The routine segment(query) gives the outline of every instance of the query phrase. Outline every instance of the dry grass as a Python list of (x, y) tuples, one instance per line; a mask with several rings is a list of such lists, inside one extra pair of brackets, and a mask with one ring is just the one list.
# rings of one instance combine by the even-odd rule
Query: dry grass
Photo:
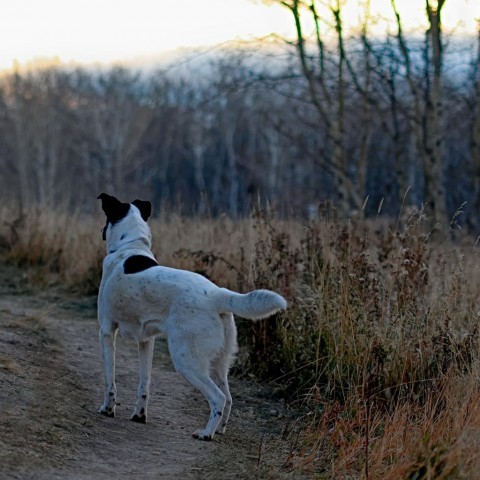
[[(314, 222), (280, 221), (270, 214), (255, 214), (244, 220), (185, 218), (173, 213), (152, 220), (155, 252), (161, 264), (199, 271), (223, 286), (242, 291), (254, 288), (271, 288), (284, 294), (290, 302), (287, 314), (255, 324), (239, 321), (241, 348), (239, 359), (242, 370), (282, 386), (294, 417), (285, 434), (293, 445), (282, 470), (315, 474), (320, 478), (398, 478), (417, 479), (480, 478), (477, 452), (480, 439), (479, 343), (480, 279), (477, 272), (478, 254), (474, 238), (431, 240), (422, 211), (413, 213), (392, 227), (380, 220), (339, 223), (326, 215)], [(31, 279), (44, 286), (57, 282), (92, 293), (98, 285), (104, 248), (99, 234), (104, 219), (37, 211), (19, 219), (7, 210), (1, 214), (0, 242), (5, 259), (25, 268)]]
[(93, 233), (100, 232), (100, 227), (94, 219), (77, 214), (67, 214), (62, 211), (54, 212), (43, 209), (32, 209), (24, 214), (20, 215), (14, 209), (4, 208), (0, 213), (0, 245), (2, 249), (4, 258), (9, 262), (24, 268), (31, 282), (40, 286), (49, 286), (60, 282), (69, 286), (77, 286), (86, 292), (93, 291), (98, 287), (98, 282), (100, 278), (101, 258), (99, 247), (100, 242)]

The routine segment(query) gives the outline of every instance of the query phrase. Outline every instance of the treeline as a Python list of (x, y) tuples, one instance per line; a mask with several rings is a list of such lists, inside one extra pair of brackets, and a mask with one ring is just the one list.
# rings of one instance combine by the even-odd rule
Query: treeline
[(142, 194), (160, 203), (180, 205), (189, 212), (226, 212), (235, 216), (248, 210), (250, 202), (258, 197), (287, 205), (294, 200), (297, 206), (302, 205), (296, 195), (307, 188), (308, 166), (279, 134), (275, 124), (287, 111), (288, 104), (260, 83), (246, 87), (251, 78), (249, 68), (242, 65), (243, 59), (229, 53), (225, 58), (208, 60), (196, 70), (178, 76), (161, 72), (143, 74), (122, 68), (97, 71), (56, 67), (37, 69), (5, 75), (0, 83), (0, 161), (2, 201), (15, 201), (21, 206), (36, 204), (48, 206), (60, 204), (89, 208), (99, 191), (111, 191), (122, 197)]
[(427, 155), (434, 154), (441, 171), (448, 219), (462, 205), (472, 226), (477, 225), (480, 187), (480, 108), (479, 56), (474, 39), (450, 43), (443, 53), (441, 81), (441, 115), (431, 118), (432, 63), (423, 39), (403, 39), (403, 46), (392, 36), (372, 43), (365, 38), (342, 39), (342, 43), (321, 44), (320, 52), (304, 45), (299, 57), (298, 42), (292, 47), (268, 46), (221, 51), (160, 70), (139, 72), (120, 67), (100, 70), (59, 66), (15, 71), (0, 78), (0, 198), (5, 205), (48, 207), (58, 205), (90, 211), (97, 208), (95, 197), (104, 190), (126, 199), (142, 196), (153, 200), (156, 206), (173, 205), (187, 213), (243, 215), (255, 204), (271, 203), (282, 213), (314, 214), (322, 201), (335, 203), (341, 216), (355, 210), (368, 214), (396, 215), (405, 204), (421, 205), (431, 199)]

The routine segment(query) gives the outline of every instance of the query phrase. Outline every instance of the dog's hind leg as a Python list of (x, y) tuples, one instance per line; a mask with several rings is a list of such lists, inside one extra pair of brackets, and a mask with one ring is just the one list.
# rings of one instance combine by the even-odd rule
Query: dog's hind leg
[(104, 366), (104, 402), (97, 412), (110, 417), (115, 417), (116, 395), (117, 393), (115, 381), (115, 345), (117, 330), (117, 328), (105, 329), (101, 326), (99, 334), (99, 338)]
[(224, 394), (226, 398), (225, 406), (221, 420), (215, 433), (224, 434), (230, 415), (232, 404), (232, 397), (230, 393), (228, 381), (228, 373), (231, 365), (238, 350), (236, 328), (232, 314), (221, 314), (224, 325), (225, 335), (224, 346), (218, 355), (212, 363), (211, 374), (212, 379)]
[(226, 398), (224, 394), (215, 384), (206, 372), (201, 372), (189, 365), (181, 364), (177, 363), (176, 368), (179, 373), (202, 393), (208, 401), (210, 408), (210, 413), (209, 420), (205, 428), (196, 430), (193, 434), (194, 437), (201, 440), (212, 440), (213, 437), (221, 420), (225, 406)]
[(232, 404), (232, 397), (229, 389), (228, 378), (228, 371), (229, 369), (225, 354), (223, 353), (213, 362), (211, 375), (213, 381), (219, 388), (225, 397), (225, 405), (221, 419), (216, 428), (216, 433), (223, 434), (225, 433), (226, 426), (230, 415)]
[(134, 411), (131, 420), (140, 423), (146, 423), (147, 415), (147, 409), (150, 393), (150, 384), (155, 338), (152, 338), (143, 342), (139, 342), (138, 346), (139, 358), (139, 364), (140, 382), (138, 388), (138, 395)]
[(209, 369), (211, 360), (211, 356), (204, 351), (199, 356), (199, 345), (196, 344), (195, 338), (188, 334), (180, 335), (169, 335), (168, 340), (169, 347), (173, 362), (176, 369), (183, 377), (199, 390), (204, 395), (208, 402), (210, 407), (210, 415), (209, 420), (205, 428), (197, 430), (192, 434), (195, 438), (203, 440), (212, 440), (218, 426), (221, 420), (225, 406), (226, 400), (226, 396), (213, 381), (209, 375)]

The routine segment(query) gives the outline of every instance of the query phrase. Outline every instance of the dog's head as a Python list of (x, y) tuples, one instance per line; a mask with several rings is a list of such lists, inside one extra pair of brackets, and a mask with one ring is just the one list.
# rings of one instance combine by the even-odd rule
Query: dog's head
[(136, 199), (131, 204), (121, 202), (115, 197), (102, 192), (98, 197), (102, 203), (102, 208), (107, 218), (105, 226), (102, 230), (102, 238), (106, 242), (107, 252), (111, 252), (117, 250), (123, 243), (130, 243), (136, 240), (145, 240), (149, 249), (151, 242), (151, 235), (150, 230), (146, 222), (151, 214), (151, 202)]

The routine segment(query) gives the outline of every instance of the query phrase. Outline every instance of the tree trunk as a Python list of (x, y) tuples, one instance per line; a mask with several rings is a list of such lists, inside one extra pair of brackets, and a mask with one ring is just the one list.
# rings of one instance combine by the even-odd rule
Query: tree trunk
[[(426, 121), (424, 133), (424, 139), (425, 203), (430, 208), (435, 227), (444, 232), (448, 226), (447, 219), (446, 196), (444, 171), (442, 122), (443, 116), (442, 78), (443, 48), (441, 34), (441, 11), (445, 0), (439, 0), (436, 7), (431, 6), (428, 0), (426, 0), (426, 7), (429, 23), (426, 42), (430, 41), (432, 48), (432, 58), (433, 70), (431, 86), (427, 91), (426, 114)], [(431, 84), (427, 76), (427, 85)], [(426, 58), (427, 65), (428, 67), (428, 58)]]
[(413, 73), (409, 51), (402, 30), (401, 18), (396, 7), (395, 0), (391, 1), (397, 21), (398, 30), (397, 37), (406, 68), (406, 77), (413, 98), (414, 106), (412, 122), (412, 127), (415, 134), (417, 148), (419, 157), (422, 161), (424, 177), (424, 202), (428, 212), (431, 216), (432, 226), (435, 230), (446, 233), (448, 227), (447, 216), (444, 163), (443, 152), (443, 103), (442, 80), (443, 46), (441, 34), (441, 12), (446, 0), (438, 0), (436, 6), (432, 6), (429, 0), (425, 3), (429, 26), (425, 38), (425, 72), (423, 80), (425, 84), (425, 91), (420, 91)]
[(480, 226), (480, 22), (477, 40), (477, 53), (476, 62), (474, 68), (475, 77), (474, 94), (474, 116), (471, 135), (471, 156), (473, 184), (473, 198), (472, 205), (473, 209), (472, 216), (474, 217), (473, 221), (478, 235), (478, 230)]

